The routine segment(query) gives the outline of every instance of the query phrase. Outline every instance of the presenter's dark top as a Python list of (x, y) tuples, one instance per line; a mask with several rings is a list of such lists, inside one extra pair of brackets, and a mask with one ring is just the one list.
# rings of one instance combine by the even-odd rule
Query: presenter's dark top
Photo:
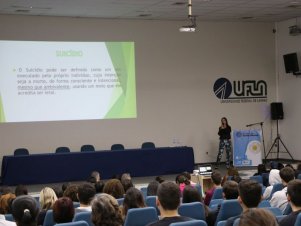
[(219, 139), (221, 140), (226, 140), (224, 139), (229, 140), (231, 139), (231, 126), (227, 126), (226, 128), (219, 127), (219, 133), (218, 131)]

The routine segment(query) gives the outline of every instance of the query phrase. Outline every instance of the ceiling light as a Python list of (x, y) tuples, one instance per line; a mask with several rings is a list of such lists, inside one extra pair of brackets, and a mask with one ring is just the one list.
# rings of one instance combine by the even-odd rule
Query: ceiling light
[(191, 22), (191, 24), (189, 25), (183, 26), (180, 28), (179, 29), (180, 32), (195, 32), (196, 30), (196, 16), (193, 16), (192, 13), (192, 4), (191, 0), (188, 0), (188, 17)]

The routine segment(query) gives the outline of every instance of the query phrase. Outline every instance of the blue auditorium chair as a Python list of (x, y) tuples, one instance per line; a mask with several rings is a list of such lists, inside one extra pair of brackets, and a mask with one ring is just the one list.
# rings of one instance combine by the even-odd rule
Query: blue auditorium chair
[(111, 150), (124, 150), (125, 149), (123, 144), (114, 144), (111, 146)]
[(224, 200), (225, 199), (211, 199), (209, 206), (210, 209), (212, 210), (216, 209), (218, 205), (222, 203)]
[(267, 200), (263, 200), (259, 203), (258, 207), (261, 208), (271, 207), (270, 202)]
[(179, 215), (189, 217), (198, 220), (206, 220), (205, 213), (204, 205), (202, 203), (198, 202), (193, 202), (191, 203), (182, 203), (178, 209)]
[(275, 207), (265, 207), (267, 208), (263, 208), (270, 211), (275, 217), (278, 216), (282, 216), (283, 214), (281, 210), (279, 208)]
[(19, 149), (15, 149), (14, 154), (14, 156), (24, 156), (29, 155), (29, 153), (28, 149), (24, 148), (17, 148)]
[(212, 194), (212, 199), (223, 199), (223, 192), (222, 188), (216, 188), (214, 191), (213, 196)]
[(93, 145), (87, 144), (86, 145), (82, 145), (81, 150), (79, 151), (84, 152), (91, 152), (95, 151), (95, 149)]
[(147, 206), (150, 207), (154, 207), (156, 210), (158, 215), (160, 215), (160, 212), (156, 204), (156, 200), (157, 196), (147, 196), (145, 201)]
[(121, 198), (117, 199), (117, 201), (119, 206), (123, 205), (124, 199), (125, 198)]
[(152, 142), (146, 142), (142, 143), (142, 144), (141, 148), (144, 149), (154, 149), (155, 148), (155, 144)]
[(85, 221), (75, 221), (77, 222), (72, 222), (66, 223), (54, 224), (57, 226), (89, 226), (89, 224)]
[(124, 226), (144, 226), (152, 222), (159, 220), (156, 209), (153, 207), (146, 207), (142, 208), (137, 208), (129, 209), (126, 216)]
[(295, 222), (295, 225), (293, 226), (301, 226), (301, 213), (299, 213)]
[(261, 175), (257, 175), (255, 176), (251, 176), (250, 179), (256, 181), (260, 184), (263, 184), (263, 179)]
[(147, 187), (141, 187), (140, 190), (142, 193), (145, 200), (146, 200), (147, 194)]
[(14, 222), (15, 221), (12, 215), (13, 214), (5, 214), (5, 220)]
[(53, 210), (47, 210), (46, 214), (44, 219), (43, 226), (51, 226), (55, 225), (55, 222), (53, 218)]
[(70, 151), (71, 150), (67, 147), (62, 147), (64, 146), (56, 148), (55, 153), (69, 153)]
[(91, 220), (91, 211), (82, 211), (84, 212), (79, 212), (74, 215), (73, 223), (74, 222), (83, 221), (87, 222), (89, 226), (94, 226)]
[(288, 203), (287, 206), (283, 212), (283, 215), (288, 215), (292, 212), (292, 208), (290, 203)]
[(170, 226), (207, 226), (207, 223), (205, 221), (201, 220), (190, 220), (192, 221), (179, 222), (170, 224)]
[(282, 183), (277, 183), (275, 184), (274, 184), (269, 198), (268, 199), (270, 200), (275, 192), (282, 190), (284, 187)]
[(242, 212), (242, 208), (238, 201), (238, 200), (234, 199), (236, 200), (225, 200), (221, 203), (221, 207), (219, 212), (217, 216), (215, 225), (217, 225), (218, 222), (221, 221), (227, 220), (228, 218), (240, 215)]

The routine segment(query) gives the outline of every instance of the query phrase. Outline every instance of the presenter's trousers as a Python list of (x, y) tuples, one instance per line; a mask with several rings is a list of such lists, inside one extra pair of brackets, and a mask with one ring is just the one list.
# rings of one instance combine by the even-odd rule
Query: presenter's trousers
[(226, 165), (228, 169), (230, 165), (231, 148), (231, 141), (227, 139), (221, 139), (219, 143), (219, 150), (216, 163), (217, 163), (217, 165), (220, 163), (224, 150), (226, 150)]

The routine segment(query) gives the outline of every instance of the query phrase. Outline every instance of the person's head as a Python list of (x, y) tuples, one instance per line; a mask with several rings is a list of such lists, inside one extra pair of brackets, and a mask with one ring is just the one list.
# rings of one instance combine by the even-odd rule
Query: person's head
[(105, 183), (103, 181), (99, 181), (94, 184), (97, 195), (99, 193), (101, 193), (103, 192), (103, 190)]
[(84, 183), (78, 186), (78, 193), (77, 193), (80, 204), (85, 205), (90, 205), (90, 203), (94, 197), (96, 193), (95, 188), (91, 183)]
[(184, 176), (190, 181), (191, 179), (191, 174), (189, 172), (185, 171), (181, 174)]
[(188, 185), (186, 186), (185, 187), (183, 191), (182, 199), (182, 203), (201, 202), (202, 202), (202, 199), (200, 194), (196, 188), (192, 186)]
[(294, 172), (295, 170), (294, 166), (290, 164), (286, 164), (285, 168), (286, 167), (289, 167), (293, 169)]
[(70, 184), (71, 183), (67, 182), (62, 184), (62, 188), (63, 194), (64, 192)]
[(72, 200), (70, 198), (66, 197), (62, 197), (55, 201), (54, 205), (53, 206), (53, 218), (56, 223), (63, 223), (72, 222), (75, 212)]
[(7, 186), (1, 186), (0, 188), (0, 192), (2, 195), (10, 193), (12, 193), (12, 190)]
[(296, 208), (301, 209), (301, 180), (297, 179), (289, 182), (287, 186), (287, 195), (288, 201), (290, 201)]
[(160, 184), (158, 181), (153, 181), (149, 183), (147, 187), (147, 196), (155, 196), (157, 195), (157, 191)]
[(26, 186), (24, 185), (20, 185), (22, 184), (18, 185), (17, 185), (15, 189), (15, 195), (17, 196), (24, 195), (28, 195), (28, 191)]
[(231, 181), (233, 181), (237, 183), (240, 183), (242, 179), (241, 178), (241, 177), (237, 175), (233, 175), (235, 176), (232, 176)]
[(282, 163), (278, 163), (278, 170), (280, 170), (285, 167), (284, 166)]
[(163, 178), (164, 177), (158, 176), (154, 179), (157, 181), (161, 184), (162, 183), (165, 181)]
[(239, 195), (238, 199), (241, 204), (245, 209), (249, 208), (253, 208), (257, 207), (261, 200), (262, 191), (262, 187), (261, 186), (258, 182), (251, 180), (244, 180), (240, 182), (238, 186)]
[(0, 200), (0, 213), (2, 214), (6, 214), (10, 213), (10, 206), (12, 201), (16, 198), (15, 194), (11, 193), (6, 193), (8, 194), (1, 195)]
[(269, 210), (265, 210), (264, 208), (253, 208), (246, 211), (241, 215), (239, 223), (239, 226), (279, 226), (275, 217)]
[(260, 164), (257, 166), (258, 174), (262, 175), (260, 174), (265, 173), (267, 172), (267, 170), (265, 164)]
[(228, 121), (226, 117), (222, 117), (221, 120), (221, 124), (225, 126), (228, 126)]
[(220, 172), (218, 170), (214, 170), (211, 175), (211, 179), (214, 184), (214, 185), (218, 186), (221, 185), (222, 180), (222, 176)]
[(14, 219), (15, 219), (17, 226), (36, 226), (37, 224), (37, 217), (39, 213), (39, 209), (37, 201), (31, 196), (27, 195), (21, 195), (23, 196), (19, 196), (13, 201), (12, 206), (12, 214)]
[(118, 179), (111, 179), (106, 182), (104, 187), (103, 190), (104, 193), (111, 195), (115, 198), (118, 199), (123, 197), (125, 193), (124, 189), (121, 183)]
[(190, 183), (190, 181), (182, 174), (180, 174), (176, 176), (175, 182), (178, 184), (182, 184), (189, 185)]
[(123, 215), (126, 216), (128, 209), (137, 208), (141, 208), (146, 206), (145, 203), (144, 198), (140, 190), (136, 188), (133, 187), (128, 189), (125, 195), (123, 203)]
[(230, 176), (239, 176), (239, 172), (238, 172), (237, 168), (233, 167), (235, 166), (230, 166), (227, 171), (227, 175)]
[(72, 184), (68, 186), (65, 190), (63, 194), (63, 197), (69, 197), (73, 202), (77, 202), (79, 201), (77, 196), (78, 190), (78, 186), (74, 184)]
[(287, 185), (288, 182), (294, 179), (295, 173), (293, 169), (289, 167), (285, 167), (281, 169), (279, 173), (281, 179), (283, 184), (286, 185)]
[(88, 182), (92, 183), (96, 183), (96, 182), (100, 181), (100, 173), (97, 171), (93, 171), (90, 176), (88, 180)]
[(229, 199), (237, 199), (238, 195), (238, 183), (234, 181), (226, 181), (224, 184), (222, 190), (223, 188), (223, 194), (224, 198), (228, 200)]
[(57, 197), (53, 189), (49, 187), (46, 187), (42, 189), (40, 193), (40, 203), (41, 209), (46, 210), (51, 209), (53, 205), (57, 199)]
[(122, 173), (121, 180), (121, 184), (123, 185), (125, 192), (130, 188), (135, 186), (133, 185), (132, 180), (130, 174), (126, 173), (124, 173), (123, 175)]
[(97, 196), (93, 199), (91, 204), (92, 206), (92, 214), (91, 219), (94, 225), (97, 226), (108, 226), (106, 225), (115, 226), (122, 226), (123, 224), (123, 219), (122, 214), (117, 201), (115, 198), (110, 195), (104, 193)]
[(157, 196), (157, 204), (161, 212), (161, 209), (167, 211), (177, 210), (180, 204), (180, 201), (181, 193), (178, 185), (172, 182), (164, 182), (158, 187)]

